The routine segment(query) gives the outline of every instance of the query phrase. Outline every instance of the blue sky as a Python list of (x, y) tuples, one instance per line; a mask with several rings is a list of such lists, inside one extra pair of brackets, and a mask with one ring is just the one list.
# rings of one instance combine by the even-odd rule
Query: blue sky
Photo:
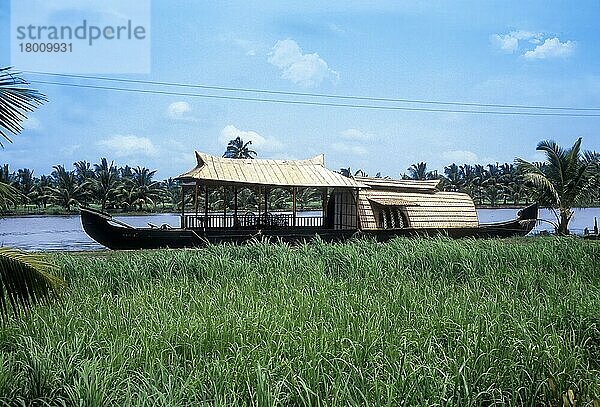
[[(215, 2), (154, 0), (151, 9), (151, 74), (115, 75), (113, 77), (246, 88), (443, 101), (600, 108), (600, 3), (596, 1), (562, 2), (475, 1), (471, 2), (304, 2), (300, 5), (283, 2)], [(328, 168), (350, 167), (391, 176), (402, 174), (413, 162), (426, 161), (431, 169), (441, 169), (451, 163), (512, 162), (516, 156), (537, 160), (535, 145), (544, 138), (568, 145), (581, 136), (587, 149), (600, 150), (600, 117), (581, 118), (512, 116), (373, 110), (218, 100), (168, 95), (147, 95), (37, 84), (51, 101), (34, 113), (26, 125), (26, 130), (1, 152), (0, 163), (9, 163), (13, 169), (29, 167), (38, 174), (50, 172), (53, 164), (69, 165), (80, 158), (98, 163), (100, 156), (115, 160), (116, 164), (144, 165), (158, 170), (159, 179), (177, 175), (194, 166), (193, 150), (221, 155), (227, 140), (238, 135), (252, 140), (261, 158), (307, 158), (324, 152)], [(0, 0), (0, 66), (10, 65), (10, 1)], [(27, 74), (28, 79), (50, 79)]]

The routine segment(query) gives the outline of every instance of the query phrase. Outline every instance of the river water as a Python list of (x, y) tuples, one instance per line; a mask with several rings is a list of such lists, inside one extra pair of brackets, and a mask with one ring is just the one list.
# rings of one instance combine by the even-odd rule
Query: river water
[[(69, 216), (43, 216), (9, 217), (0, 219), (0, 246), (8, 246), (27, 250), (40, 251), (55, 251), (60, 250), (71, 251), (94, 250), (104, 249), (104, 247), (91, 239), (83, 230), (78, 215)], [(145, 227), (149, 222), (158, 225), (165, 223), (175, 227), (179, 226), (180, 219), (178, 214), (156, 214), (154, 215), (124, 216), (115, 216), (115, 218), (137, 227)], [(570, 225), (571, 233), (582, 234), (585, 227), (592, 229), (594, 222), (594, 217), (600, 218), (600, 208), (585, 208), (576, 210)], [(512, 219), (517, 216), (517, 209), (478, 209), (478, 215), (481, 223), (495, 222)], [(532, 232), (534, 234), (552, 230), (552, 226), (545, 222), (540, 222)], [(550, 211), (542, 209), (539, 215), (541, 219), (554, 221), (554, 217)], [(318, 216), (319, 212), (305, 212), (305, 216)]]

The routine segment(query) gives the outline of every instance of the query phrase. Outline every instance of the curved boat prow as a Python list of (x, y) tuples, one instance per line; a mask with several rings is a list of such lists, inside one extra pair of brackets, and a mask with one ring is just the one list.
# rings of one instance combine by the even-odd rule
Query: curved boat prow
[(529, 221), (531, 220), (536, 221), (538, 217), (538, 204), (534, 203), (522, 209), (518, 212), (519, 220), (522, 221)]
[(538, 204), (534, 203), (524, 208), (519, 211), (517, 219), (510, 221), (508, 221), (484, 224), (480, 224), (480, 232), (478, 235), (481, 237), (501, 237), (524, 236), (533, 230), (538, 220)]

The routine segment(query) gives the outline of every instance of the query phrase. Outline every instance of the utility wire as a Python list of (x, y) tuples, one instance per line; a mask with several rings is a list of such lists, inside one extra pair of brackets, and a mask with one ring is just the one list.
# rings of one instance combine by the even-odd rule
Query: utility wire
[(405, 103), (425, 104), (454, 106), (496, 108), (512, 108), (525, 109), (548, 110), (577, 111), (600, 111), (600, 107), (595, 108), (591, 107), (585, 108), (569, 107), (547, 106), (524, 105), (514, 104), (500, 104), (465, 102), (451, 102), (431, 100), (408, 99), (341, 95), (313, 93), (281, 91), (245, 88), (217, 86), (171, 82), (153, 81), (83, 75), (64, 74), (36, 71), (25, 71), (23, 72), (39, 75), (95, 80), (108, 81), (126, 83), (144, 84), (168, 86), (212, 90), (280, 95), (352, 100)]
[(481, 114), (526, 116), (547, 116), (570, 117), (600, 117), (600, 114), (559, 113), (545, 112), (521, 112), (515, 111), (471, 110), (449, 109), (427, 108), (396, 106), (388, 106), (357, 104), (335, 103), (294, 100), (276, 99), (267, 99), (255, 97), (246, 97), (202, 94), (198, 93), (175, 92), (169, 91), (128, 88), (123, 88), (107, 86), (78, 84), (48, 81), (30, 80), (29, 82), (34, 83), (81, 88), (118, 91), (149, 94), (156, 94), (195, 97), (212, 99), (248, 101), (297, 105), (340, 107), (355, 108), (377, 110), (410, 111)]

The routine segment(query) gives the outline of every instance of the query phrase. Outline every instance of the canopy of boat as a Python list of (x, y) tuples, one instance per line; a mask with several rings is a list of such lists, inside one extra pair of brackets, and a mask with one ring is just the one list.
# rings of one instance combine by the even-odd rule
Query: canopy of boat
[(200, 182), (206, 184), (234, 184), (269, 185), (283, 187), (317, 187), (368, 188), (368, 186), (354, 179), (329, 170), (324, 165), (324, 156), (320, 155), (307, 160), (281, 160), (259, 159), (235, 159), (212, 156), (201, 152), (196, 152), (197, 166), (188, 172), (176, 178), (184, 182)]
[(362, 230), (377, 229), (384, 227), (379, 219), (383, 219), (387, 213), (397, 211), (405, 216), (406, 223), (402, 227), (423, 228), (475, 228), (479, 226), (477, 212), (472, 199), (468, 194), (453, 192), (441, 192), (435, 187), (439, 184), (439, 180), (398, 180), (362, 177), (356, 179), (370, 187), (370, 189), (361, 189), (358, 196), (358, 213)]

